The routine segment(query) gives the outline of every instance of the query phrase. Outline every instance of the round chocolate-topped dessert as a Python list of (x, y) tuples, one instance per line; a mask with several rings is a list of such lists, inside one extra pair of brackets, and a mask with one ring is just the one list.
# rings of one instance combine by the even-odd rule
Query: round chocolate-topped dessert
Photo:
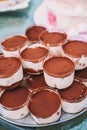
[(86, 43), (82, 41), (68, 41), (67, 43), (63, 45), (63, 50), (65, 55), (71, 59), (75, 64), (76, 71), (77, 70), (83, 69), (87, 67), (87, 43)]
[(40, 40), (42, 44), (48, 47), (49, 47), (49, 51), (51, 55), (59, 55), (57, 54), (61, 53), (61, 45), (62, 45), (66, 42), (67, 38), (67, 35), (65, 33), (59, 32), (52, 32), (44, 31), (40, 36)]
[(12, 85), (14, 85), (16, 83), (20, 82), (23, 78), (23, 73), (21, 61), (17, 58), (13, 57), (0, 57), (0, 87), (4, 87), (2, 88), (7, 87), (12, 87)]
[(46, 28), (41, 26), (31, 26), (33, 27), (29, 27), (26, 31), (26, 33), (25, 33), (28, 38), (28, 40), (32, 43), (40, 41), (39, 40), (39, 36), (45, 29), (46, 31)]
[(87, 87), (87, 66), (85, 69), (79, 70), (75, 72), (75, 78), (79, 80), (85, 84)]
[(44, 44), (48, 46), (49, 43), (49, 46), (56, 46), (62, 44), (64, 44), (67, 38), (67, 35), (65, 33), (55, 32), (51, 32), (45, 31), (41, 34), (40, 39), (43, 43)]
[(74, 64), (71, 60), (66, 57), (53, 57), (51, 58), (50, 58), (44, 62), (43, 67), (45, 80), (48, 85), (48, 86), (53, 87), (55, 87), (59, 89), (65, 88), (70, 86), (73, 81), (75, 68)]
[(17, 56), (18, 58), (19, 54), (19, 50), (20, 51), (27, 47), (28, 46), (27, 43), (27, 38), (26, 37), (21, 35), (16, 35), (18, 36), (13, 36), (9, 38), (8, 38), (4, 41), (2, 43), (2, 50), (5, 56)]
[(62, 107), (65, 112), (71, 113), (75, 113), (80, 111), (85, 107), (86, 101), (86, 86), (78, 81), (74, 81), (70, 87), (62, 90), (59, 90), (60, 96), (61, 94), (62, 102)]
[(30, 93), (28, 89), (29, 88), (23, 87), (19, 86), (21, 87), (16, 88), (12, 90), (7, 90), (3, 92), (0, 98), (0, 102), (2, 107), (1, 110), (2, 108), (2, 115), (9, 118), (14, 119), (19, 119), (25, 117), (29, 112), (27, 105), (29, 101), (30, 95)]
[(29, 105), (29, 109), (32, 116), (35, 120), (37, 123), (42, 124), (54, 122), (58, 120), (61, 114), (61, 101), (60, 97), (58, 93), (50, 89), (42, 89), (44, 90), (37, 91), (31, 98)]
[(25, 49), (20, 55), (21, 55), (21, 59), (23, 64), (24, 69), (28, 72), (32, 74), (37, 74), (42, 73), (43, 69), (42, 66), (42, 62), (47, 55), (48, 57), (48, 53), (49, 53), (47, 48), (43, 47), (42, 45), (38, 43), (39, 44), (34, 44)]
[(47, 85), (44, 79), (44, 75), (42, 74), (38, 75), (36, 75), (28, 76), (26, 80), (29, 87), (29, 89), (33, 91), (33, 90), (37, 90), (41, 88), (48, 86)]

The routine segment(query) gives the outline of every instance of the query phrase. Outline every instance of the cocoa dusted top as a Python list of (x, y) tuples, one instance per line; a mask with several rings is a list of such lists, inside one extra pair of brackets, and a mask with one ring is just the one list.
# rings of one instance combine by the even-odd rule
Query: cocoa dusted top
[(24, 87), (18, 86), (20, 87), (10, 90), (8, 90), (4, 91), (2, 95), (1, 94), (0, 102), (3, 106), (4, 107), (8, 109), (16, 109), (22, 107), (24, 104), (28, 99), (30, 93), (28, 89), (25, 87)]
[(11, 76), (18, 71), (21, 66), (21, 61), (19, 59), (12, 57), (0, 57), (0, 78), (6, 78)]
[(33, 90), (36, 89), (43, 87), (45, 87), (47, 85), (44, 79), (44, 75), (42, 74), (38, 75), (29, 76), (27, 79), (27, 82), (29, 86), (29, 88)]
[(26, 60), (29, 61), (27, 60), (34, 62), (36, 62), (40, 60), (40, 59), (43, 60), (41, 59), (48, 55), (48, 50), (43, 47), (30, 47), (32, 48), (28, 48), (24, 50), (21, 54), (21, 57)]
[(87, 56), (87, 43), (80, 41), (71, 41), (67, 42), (67, 43), (63, 45), (63, 49), (65, 53), (73, 57), (79, 58), (84, 55), (85, 56)]
[(46, 61), (45, 62), (43, 66), (45, 72), (52, 76), (61, 78), (65, 77), (69, 75), (73, 72), (74, 72), (75, 67), (73, 62), (69, 59), (65, 57), (53, 57), (51, 58)]
[(2, 41), (2, 46), (5, 50), (9, 51), (13, 51), (17, 50), (21, 48), (26, 44), (27, 38), (23, 36), (15, 36), (11, 37), (7, 39), (3, 42)]
[(33, 96), (31, 99), (29, 106), (29, 109), (31, 113), (38, 117), (45, 118), (46, 118), (53, 115), (59, 108), (61, 104), (60, 98), (59, 98), (58, 94), (57, 94), (54, 92), (53, 91), (44, 89), (45, 90), (39, 91), (35, 94)]
[(45, 31), (41, 34), (40, 39), (43, 43), (43, 44), (51, 46), (56, 46), (62, 44), (64, 44), (67, 38), (67, 35), (63, 33), (57, 32), (51, 32)]
[(79, 70), (75, 72), (75, 76), (77, 80), (78, 79), (82, 81), (87, 81), (87, 66), (85, 69)]
[(61, 90), (59, 90), (59, 92), (61, 96), (62, 99), (69, 102), (78, 102), (85, 98), (86, 96), (86, 86), (83, 86), (85, 85), (77, 81), (74, 81), (71, 86), (65, 89)]
[(26, 36), (28, 37), (29, 41), (39, 41), (39, 37), (40, 33), (44, 31), (45, 30), (47, 29), (41, 26), (33, 26), (29, 28), (26, 30)]

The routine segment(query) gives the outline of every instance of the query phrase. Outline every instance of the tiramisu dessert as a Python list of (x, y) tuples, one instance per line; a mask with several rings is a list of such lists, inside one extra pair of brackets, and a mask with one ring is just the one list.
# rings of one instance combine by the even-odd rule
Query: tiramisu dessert
[(67, 35), (65, 33), (61, 32), (57, 32), (57, 30), (53, 31), (55, 30), (50, 30), (52, 31), (47, 32), (49, 31), (45, 31), (40, 35), (40, 39), (41, 43), (49, 48), (49, 51), (51, 55), (56, 55), (61, 54), (61, 46), (65, 43), (67, 39)]
[(61, 101), (60, 97), (58, 93), (50, 89), (45, 89), (41, 90), (35, 93), (31, 98), (29, 105), (29, 110), (31, 114), (31, 115), (35, 120), (38, 124), (44, 124), (54, 122), (58, 120), (61, 114)]
[(43, 65), (43, 68), (45, 80), (48, 86), (55, 88), (62, 89), (69, 87), (72, 83), (74, 78), (75, 67), (73, 62), (69, 59), (65, 57), (52, 57), (46, 60), (45, 61)]
[(44, 75), (42, 74), (38, 75), (32, 75), (27, 77), (26, 79), (29, 89), (32, 91), (40, 89), (46, 87), (47, 85), (44, 79)]
[(2, 51), (4, 55), (4, 56), (8, 57), (6, 56), (13, 57), (20, 57), (19, 52), (22, 51), (28, 46), (27, 39), (26, 37), (21, 35), (16, 35), (18, 36), (13, 36), (9, 38), (7, 38), (7, 39), (3, 41), (1, 45), (2, 45)]
[(78, 81), (83, 82), (87, 87), (87, 66), (85, 69), (79, 70), (75, 72), (75, 79), (80, 80)]
[(30, 27), (26, 30), (25, 36), (26, 35), (30, 43), (30, 44), (35, 43), (37, 43), (39, 40), (39, 35), (45, 30), (47, 29), (41, 26), (38, 26), (34, 25)]
[(12, 57), (0, 57), (0, 87), (5, 88), (10, 88), (14, 86), (17, 87), (22, 80), (23, 78), (23, 73), (21, 61), (19, 59)]
[(28, 89), (29, 88), (23, 87), (19, 86), (21, 87), (16, 88), (12, 90), (7, 90), (2, 93), (0, 99), (1, 109), (1, 113), (4, 117), (12, 119), (19, 119), (25, 117), (29, 112), (28, 108), (28, 104), (30, 96), (30, 93)]
[(41, 44), (38, 43), (36, 44), (31, 45), (27, 48), (20, 54), (21, 56), (22, 63), (24, 68), (28, 73), (33, 74), (39, 74), (43, 72), (42, 62), (47, 55), (48, 57), (48, 49), (41, 45)]
[(82, 41), (79, 41), (75, 40), (73, 41), (69, 41), (65, 44), (63, 46), (64, 55), (71, 59), (75, 64), (75, 69), (78, 70), (83, 69), (87, 67), (87, 43), (86, 43)]
[(62, 99), (62, 108), (65, 112), (70, 113), (75, 113), (79, 112), (84, 109), (84, 108), (86, 104), (87, 99), (86, 96), (86, 86), (78, 81), (74, 81), (70, 87), (66, 89), (60, 90), (59, 91), (60, 94)]
[(16, 4), (16, 0), (0, 0), (0, 9), (2, 10), (12, 6)]

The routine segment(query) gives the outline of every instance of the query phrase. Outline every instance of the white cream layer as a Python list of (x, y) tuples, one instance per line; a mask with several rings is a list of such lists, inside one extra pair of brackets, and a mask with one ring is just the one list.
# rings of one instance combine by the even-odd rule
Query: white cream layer
[(26, 61), (22, 59), (23, 68), (26, 69), (31, 69), (38, 72), (39, 70), (43, 70), (42, 65), (42, 61), (40, 62), (35, 63), (27, 61)]
[(74, 72), (68, 76), (63, 78), (58, 78), (48, 75), (45, 71), (44, 74), (45, 81), (47, 84), (49, 86), (53, 88), (63, 89), (69, 87), (72, 83), (74, 79)]
[(53, 114), (49, 117), (45, 118), (36, 117), (36, 116), (31, 113), (31, 115), (38, 124), (44, 124), (51, 123), (56, 121), (60, 118), (61, 114), (61, 105), (58, 110)]
[(27, 105), (22, 107), (23, 108), (20, 108), (16, 110), (8, 110), (3, 107), (2, 106), (1, 104), (0, 109), (1, 115), (4, 117), (12, 119), (20, 119), (24, 117), (29, 114), (29, 111)]
[(81, 101), (73, 103), (68, 102), (62, 99), (62, 107), (63, 111), (67, 112), (68, 113), (75, 113), (79, 112), (84, 109), (87, 103), (87, 97)]
[(61, 45), (57, 45), (59, 46), (51, 46), (53, 47), (49, 46), (48, 45), (49, 54), (53, 56), (53, 55), (60, 56), (62, 54), (61, 49)]
[(22, 65), (17, 72), (9, 77), (5, 78), (0, 78), (0, 86), (7, 87), (8, 87), (22, 80), (23, 78), (23, 72)]

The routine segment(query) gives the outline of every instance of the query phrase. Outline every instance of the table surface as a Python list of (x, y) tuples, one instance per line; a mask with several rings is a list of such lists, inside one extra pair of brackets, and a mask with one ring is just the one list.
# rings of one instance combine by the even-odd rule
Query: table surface
[[(29, 7), (26, 9), (10, 12), (8, 12), (0, 13), (0, 41), (1, 41), (5, 38), (12, 35), (23, 34), (25, 33), (26, 28), (33, 24), (34, 23), (33, 18), (33, 14), (35, 10), (38, 6), (43, 0), (31, 0)], [(87, 112), (84, 113), (78, 117), (74, 119), (68, 121), (57, 125), (46, 127), (35, 128), (25, 127), (20, 127), (13, 124), (11, 124), (1, 119), (0, 120), (0, 124), (1, 126), (7, 128), (5, 129), (14, 130), (46, 130), (44, 129), (49, 130), (55, 130), (53, 129), (58, 130), (87, 130)]]

